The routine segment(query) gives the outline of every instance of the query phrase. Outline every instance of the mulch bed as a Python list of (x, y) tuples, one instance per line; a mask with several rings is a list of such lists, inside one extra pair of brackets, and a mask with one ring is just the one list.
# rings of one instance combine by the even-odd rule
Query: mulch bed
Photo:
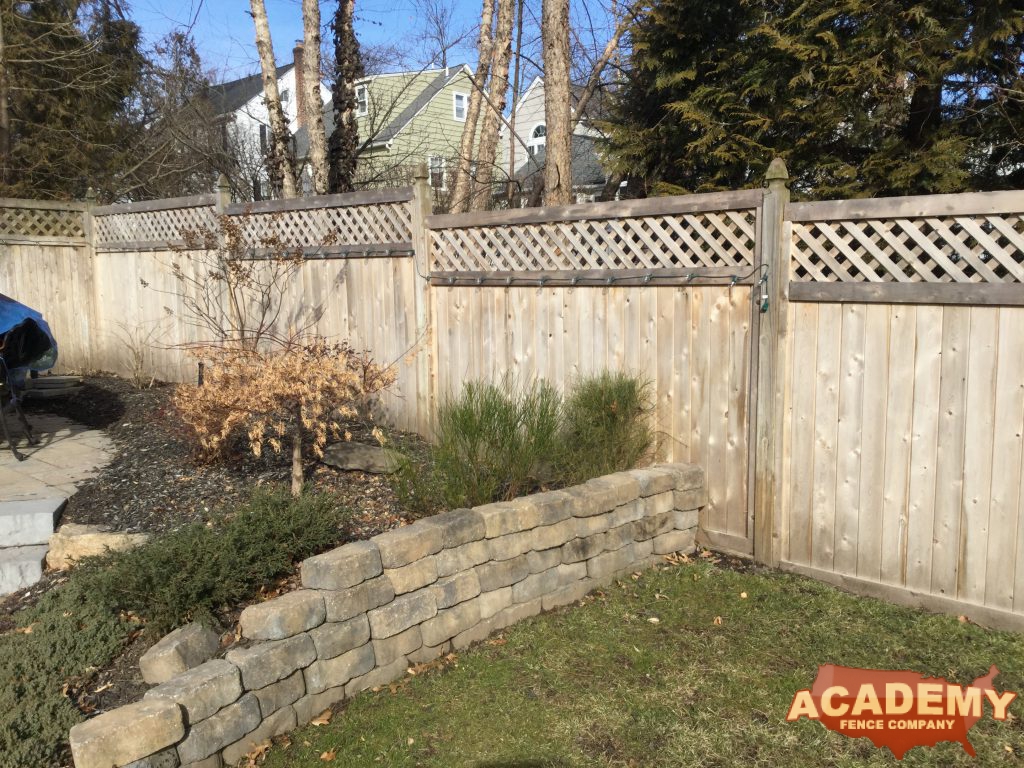
[[(107, 525), (118, 531), (157, 533), (172, 530), (187, 522), (206, 521), (218, 507), (228, 507), (244, 499), (254, 486), (287, 482), (290, 476), (289, 457), (268, 451), (258, 460), (240, 446), (228, 462), (212, 464), (198, 461), (191, 443), (178, 427), (168, 403), (174, 386), (160, 383), (140, 390), (127, 381), (112, 376), (86, 377), (84, 391), (73, 397), (29, 404), (28, 411), (53, 413), (106, 432), (114, 442), (117, 456), (96, 477), (82, 484), (69, 500), (61, 522)], [(404, 517), (386, 477), (358, 472), (340, 472), (314, 462), (307, 463), (307, 477), (315, 488), (337, 493), (339, 504), (358, 511), (354, 539), (369, 536), (401, 523)], [(353, 429), (356, 439), (361, 438), (359, 427)]]
[[(268, 452), (258, 460), (241, 447), (226, 463), (200, 462), (186, 436), (177, 428), (169, 403), (174, 385), (158, 383), (142, 390), (114, 376), (89, 376), (81, 393), (69, 398), (26, 404), (30, 421), (33, 413), (52, 413), (106, 432), (115, 445), (115, 458), (70, 497), (60, 522), (105, 525), (115, 530), (159, 534), (191, 522), (208, 520), (220, 509), (228, 509), (245, 499), (254, 486), (289, 482), (290, 457)], [(339, 504), (355, 512), (338, 544), (369, 537), (413, 520), (401, 507), (386, 477), (355, 471), (339, 471), (310, 460), (305, 475), (315, 489), (335, 494)], [(69, 682), (78, 705), (86, 712), (109, 709), (138, 700), (148, 687), (142, 681), (137, 660), (155, 639), (140, 633), (131, 638), (123, 653), (111, 664), (86, 680)], [(50, 572), (36, 585), (0, 599), (0, 629), (12, 623), (12, 613), (34, 604), (42, 594), (66, 581), (66, 572)], [(277, 582), (256, 601), (298, 587), (297, 575)], [(229, 606), (217, 617), (222, 627), (234, 627), (244, 605)], [(354, 425), (352, 439), (371, 441), (368, 425)], [(417, 436), (401, 435), (403, 447), (423, 445)], [(224, 638), (226, 644), (234, 639), (229, 631)]]

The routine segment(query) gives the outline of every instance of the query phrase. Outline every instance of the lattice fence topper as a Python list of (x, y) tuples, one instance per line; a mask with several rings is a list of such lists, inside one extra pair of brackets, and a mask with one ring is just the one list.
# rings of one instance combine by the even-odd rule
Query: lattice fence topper
[(70, 210), (39, 208), (0, 207), (0, 236), (46, 238), (84, 238), (83, 212), (78, 210)]
[(608, 218), (532, 224), (497, 225), (431, 230), (433, 267), (436, 271), (527, 271), (613, 269), (733, 267), (753, 266), (755, 250), (755, 209), (623, 218)]
[(97, 246), (125, 243), (178, 243), (185, 239), (185, 232), (201, 233), (205, 231), (217, 231), (216, 214), (213, 206), (197, 206), (153, 211), (143, 211), (97, 215), (94, 219), (94, 224)]
[(1024, 282), (1024, 214), (993, 214), (986, 215), (796, 222), (792, 223), (792, 280), (799, 282), (863, 282), (1004, 283)]
[(306, 209), (267, 213), (257, 212), (243, 215), (243, 230), (248, 241), (253, 244), (268, 243), (276, 238), (290, 247), (314, 247), (328, 245), (406, 243), (412, 240), (411, 208), (408, 202), (394, 202), (338, 207)]

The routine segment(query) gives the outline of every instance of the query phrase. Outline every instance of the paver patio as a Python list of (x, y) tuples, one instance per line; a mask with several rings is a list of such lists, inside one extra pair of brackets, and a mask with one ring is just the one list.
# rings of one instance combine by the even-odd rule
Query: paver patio
[[(18, 461), (6, 443), (0, 446), (0, 595), (28, 586), (38, 580), (41, 575), (47, 544), (63, 505), (83, 481), (93, 476), (111, 460), (114, 451), (112, 442), (104, 433), (56, 416), (33, 416), (30, 422), (39, 441), (37, 445), (28, 445), (21, 430), (15, 432), (18, 449), (26, 460)], [(27, 541), (25, 533), (30, 530), (32, 534)]]

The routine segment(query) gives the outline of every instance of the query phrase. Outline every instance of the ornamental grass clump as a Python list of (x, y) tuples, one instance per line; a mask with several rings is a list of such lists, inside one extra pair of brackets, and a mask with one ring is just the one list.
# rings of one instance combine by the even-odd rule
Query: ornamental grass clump
[(204, 362), (205, 379), (201, 386), (181, 385), (171, 400), (177, 413), (204, 456), (212, 458), (222, 457), (234, 438), (243, 437), (252, 453), (259, 458), (266, 446), (280, 454), (287, 443), (291, 445), (292, 467), (291, 487), (294, 497), (302, 491), (304, 445), (319, 459), (328, 440), (349, 436), (345, 426), (358, 418), (368, 418), (373, 398), (394, 382), (394, 372), (373, 362), (367, 355), (355, 351), (347, 344), (331, 344), (320, 337), (261, 350), (231, 346), (209, 346), (194, 351)]
[(650, 383), (620, 371), (605, 371), (599, 374), (579, 379), (571, 386), (563, 405), (560, 439), (559, 473), (565, 483), (571, 485), (595, 477), (634, 467), (651, 456), (655, 445), (655, 434), (652, 422), (654, 406)]
[(438, 410), (435, 432), (436, 439), (431, 452), (435, 470), (445, 479), (441, 486), (445, 504), (452, 507), (477, 505), (496, 500), (508, 500), (531, 491), (551, 480), (551, 459), (555, 452), (559, 424), (560, 396), (552, 386), (542, 381), (522, 386), (506, 381), (499, 385), (471, 382), (466, 384), (460, 396), (445, 401)]
[(444, 509), (508, 500), (533, 492), (576, 484), (597, 476), (635, 467), (653, 454), (655, 435), (652, 419), (653, 407), (650, 384), (622, 372), (606, 372), (574, 381), (564, 398), (551, 384), (541, 381), (519, 386), (507, 379), (499, 384), (468, 382), (459, 394), (444, 401), (436, 414), (433, 442), (425, 456), (398, 455), (399, 469), (392, 484), (403, 503), (420, 515)]

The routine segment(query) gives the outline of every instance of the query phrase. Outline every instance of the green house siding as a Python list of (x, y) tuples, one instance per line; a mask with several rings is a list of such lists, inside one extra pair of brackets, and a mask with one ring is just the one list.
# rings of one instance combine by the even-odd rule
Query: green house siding
[[(454, 97), (456, 93), (465, 94), (468, 102), (472, 86), (465, 69), (453, 74), (445, 85), (405, 123), (399, 126), (391, 125), (392, 130), (397, 129), (385, 144), (368, 147), (360, 157), (360, 179), (369, 184), (376, 178), (383, 182), (411, 174), (411, 169), (433, 157), (444, 158), (449, 176), (458, 157), (462, 134), (465, 122), (454, 117)], [(368, 115), (359, 118), (360, 136), (365, 139), (372, 133), (380, 141), (388, 134), (387, 128), (440, 76), (437, 70), (416, 74), (378, 77), (368, 83)]]

